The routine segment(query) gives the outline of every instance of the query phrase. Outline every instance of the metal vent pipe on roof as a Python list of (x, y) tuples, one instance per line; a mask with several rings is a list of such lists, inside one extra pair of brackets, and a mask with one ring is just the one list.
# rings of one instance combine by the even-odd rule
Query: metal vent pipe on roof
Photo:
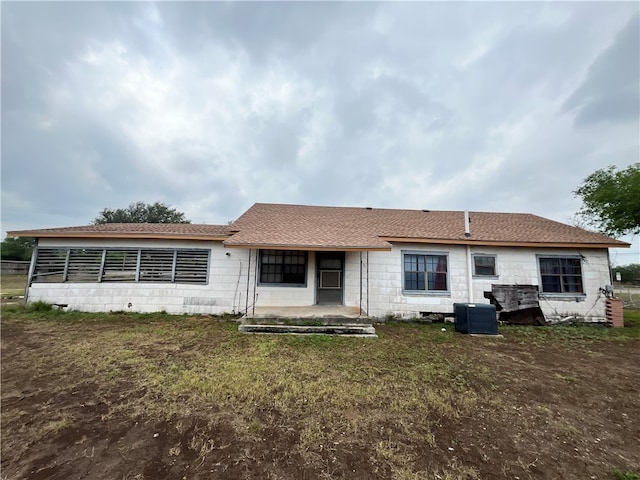
[(465, 236), (467, 236), (467, 237), (471, 236), (470, 229), (470, 224), (469, 211), (465, 209), (464, 214)]

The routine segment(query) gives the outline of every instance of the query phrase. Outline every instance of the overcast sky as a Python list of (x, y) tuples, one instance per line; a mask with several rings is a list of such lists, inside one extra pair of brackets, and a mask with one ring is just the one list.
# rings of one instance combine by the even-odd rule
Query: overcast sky
[[(568, 223), (581, 204), (571, 193), (590, 172), (611, 164), (622, 168), (640, 159), (640, 23), (638, 2), (498, 3), (248, 3), (1, 2), (2, 81), (2, 230), (89, 224), (103, 207), (124, 207), (135, 201), (169, 203), (198, 223), (227, 223), (255, 202), (427, 209), (529, 212)], [(640, 248), (636, 237), (633, 250), (613, 256), (617, 263), (640, 262)]]

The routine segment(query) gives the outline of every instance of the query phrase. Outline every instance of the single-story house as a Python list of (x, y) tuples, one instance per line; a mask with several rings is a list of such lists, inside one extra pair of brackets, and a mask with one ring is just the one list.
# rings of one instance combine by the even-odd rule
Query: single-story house
[(391, 316), (407, 318), (452, 313), (454, 303), (489, 303), (496, 288), (533, 289), (547, 321), (571, 317), (598, 322), (606, 320), (604, 292), (611, 286), (608, 247), (629, 247), (625, 242), (530, 214), (310, 206), (257, 203), (229, 225), (167, 224), (106, 224), (9, 232), (9, 236), (32, 236), (38, 239), (29, 270), (28, 302), (43, 301), (85, 311), (120, 311), (218, 314), (226, 312), (253, 314), (263, 307), (310, 307), (316, 305), (342, 305), (375, 319)]

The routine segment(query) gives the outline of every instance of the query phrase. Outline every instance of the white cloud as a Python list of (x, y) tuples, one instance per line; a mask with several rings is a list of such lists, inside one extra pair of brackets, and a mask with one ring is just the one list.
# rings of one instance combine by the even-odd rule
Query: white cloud
[[(579, 208), (571, 193), (586, 174), (607, 164), (626, 165), (638, 158), (638, 120), (631, 109), (616, 117), (618, 86), (628, 94), (633, 77), (621, 84), (619, 72), (634, 73), (626, 60), (639, 52), (623, 33), (638, 10), (635, 4), (560, 3), (299, 3), (289, 4), (197, 3), (119, 4), (64, 3), (4, 4), (2, 20), (2, 134), (3, 227), (26, 223), (33, 227), (88, 223), (103, 206), (123, 206), (132, 201), (165, 201), (181, 209), (196, 221), (224, 222), (237, 216), (254, 201), (422, 208), (529, 211), (564, 221)], [(589, 103), (588, 92), (597, 92), (601, 103)], [(577, 114), (594, 121), (574, 125)]]

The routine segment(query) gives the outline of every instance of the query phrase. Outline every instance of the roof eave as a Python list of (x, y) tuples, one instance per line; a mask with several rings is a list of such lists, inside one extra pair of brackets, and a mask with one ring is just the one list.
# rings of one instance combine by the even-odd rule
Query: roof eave
[(549, 248), (575, 248), (590, 249), (613, 248), (628, 248), (632, 245), (625, 242), (619, 241), (596, 243), (574, 242), (535, 242), (527, 241), (523, 242), (511, 241), (476, 240), (472, 238), (466, 239), (448, 239), (426, 238), (402, 237), (379, 237), (387, 242), (408, 243), (441, 244), (456, 245), (498, 246), (503, 247), (526, 247)]
[(69, 233), (53, 232), (20, 231), (18, 232), (7, 232), (7, 236), (14, 237), (58, 238), (70, 239), (75, 238), (89, 238), (102, 239), (106, 238), (115, 239), (152, 239), (175, 240), (221, 241), (228, 239), (231, 235), (211, 235), (164, 233), (145, 233), (141, 232), (137, 233), (101, 232), (67, 232)]
[(312, 251), (389, 251), (392, 249), (391, 245), (385, 246), (377, 246), (355, 245), (344, 246), (338, 245), (312, 245), (290, 244), (256, 243), (230, 243), (224, 242), (223, 245), (227, 248), (273, 249), (278, 250), (289, 250)]

